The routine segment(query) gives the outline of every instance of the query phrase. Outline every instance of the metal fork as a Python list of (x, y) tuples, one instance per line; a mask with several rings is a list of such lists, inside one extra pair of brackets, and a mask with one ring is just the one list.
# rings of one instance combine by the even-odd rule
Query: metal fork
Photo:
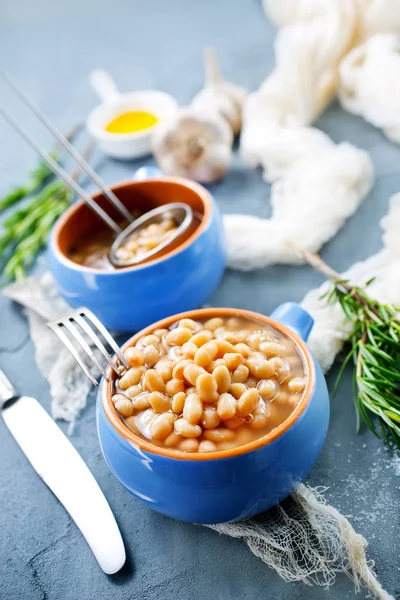
[[(53, 330), (75, 359), (87, 377), (95, 386), (99, 385), (73, 341), (74, 340), (87, 358), (89, 358), (94, 366), (100, 371), (104, 378), (108, 381), (109, 377), (106, 371), (97, 358), (85, 337), (90, 339), (107, 361), (108, 365), (114, 370), (117, 375), (121, 375), (121, 367), (130, 368), (118, 345), (106, 328), (101, 322), (88, 308), (82, 307), (72, 312), (61, 319), (46, 323)], [(121, 364), (114, 360), (92, 326), (97, 329), (114, 352), (116, 356)]]

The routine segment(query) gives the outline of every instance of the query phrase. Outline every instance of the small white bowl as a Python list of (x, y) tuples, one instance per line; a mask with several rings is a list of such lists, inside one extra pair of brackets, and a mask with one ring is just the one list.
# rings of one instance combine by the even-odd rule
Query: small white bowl
[[(165, 93), (151, 90), (120, 94), (110, 76), (105, 71), (97, 70), (90, 75), (91, 85), (102, 99), (103, 103), (94, 109), (89, 115), (86, 122), (88, 131), (95, 139), (100, 149), (109, 156), (120, 159), (131, 159), (141, 157), (151, 153), (151, 138), (154, 131), (162, 120), (173, 115), (178, 108), (178, 105), (174, 98)], [(142, 110), (152, 113), (159, 121), (153, 126), (138, 132), (119, 134), (107, 132), (105, 128), (113, 119), (122, 113), (137, 110)]]

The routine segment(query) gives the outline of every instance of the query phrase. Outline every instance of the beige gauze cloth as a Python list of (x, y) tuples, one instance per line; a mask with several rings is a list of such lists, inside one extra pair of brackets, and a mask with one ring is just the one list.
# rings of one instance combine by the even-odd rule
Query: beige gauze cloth
[[(375, 597), (385, 600), (392, 598), (382, 588), (373, 573), (373, 563), (366, 558), (367, 541), (355, 531), (349, 521), (334, 508), (326, 503), (321, 489), (313, 489), (301, 483), (291, 496), (275, 508), (253, 519), (236, 523), (210, 526), (217, 532), (245, 540), (251, 551), (287, 581), (302, 581), (307, 584), (315, 584), (327, 587), (333, 583), (338, 572), (346, 573), (355, 583), (356, 591), (363, 585)], [(52, 413), (54, 418), (68, 420), (72, 425), (85, 405), (91, 385), (73, 358), (50, 329), (46, 327), (46, 322), (66, 314), (70, 309), (57, 293), (50, 274), (46, 273), (41, 279), (30, 278), (10, 285), (4, 291), (5, 295), (25, 307), (36, 355), (36, 361), (43, 375), (49, 382), (52, 399)], [(379, 300), (400, 305), (400, 193), (391, 199), (389, 214), (382, 220), (384, 248), (368, 259), (353, 266), (344, 276), (355, 283), (362, 284), (376, 276), (368, 291)], [(308, 343), (326, 373), (348, 336), (350, 327), (339, 308), (330, 306), (321, 297), (328, 283), (309, 292), (303, 301), (303, 305), (316, 320)]]

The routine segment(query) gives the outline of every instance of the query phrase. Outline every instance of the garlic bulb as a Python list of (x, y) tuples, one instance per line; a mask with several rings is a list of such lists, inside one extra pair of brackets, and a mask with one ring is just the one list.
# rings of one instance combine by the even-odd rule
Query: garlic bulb
[(199, 110), (215, 111), (224, 117), (230, 125), (233, 131), (234, 135), (238, 134), (241, 128), (242, 116), (242, 110), (247, 93), (243, 88), (228, 82), (223, 79), (217, 61), (215, 51), (211, 48), (206, 48), (204, 52), (205, 84), (204, 88), (196, 95), (192, 102), (192, 106)]
[(229, 168), (232, 153), (233, 133), (227, 122), (215, 112), (206, 112), (197, 110), (191, 107), (181, 109), (171, 118), (160, 123), (154, 132), (152, 140), (152, 151), (161, 169), (167, 174), (186, 177), (204, 183), (210, 183), (222, 178)]

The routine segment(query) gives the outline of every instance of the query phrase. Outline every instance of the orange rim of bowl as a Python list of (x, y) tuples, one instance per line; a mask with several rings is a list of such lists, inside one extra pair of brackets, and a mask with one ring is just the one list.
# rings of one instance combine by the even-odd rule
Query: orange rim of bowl
[[(106, 276), (113, 276), (122, 274), (147, 268), (168, 259), (181, 252), (192, 244), (206, 228), (210, 222), (212, 209), (212, 198), (208, 191), (201, 185), (193, 181), (183, 178), (168, 176), (162, 176), (162, 178), (155, 177), (146, 179), (137, 183), (162, 181), (179, 184), (192, 189), (200, 197), (204, 207), (204, 212), (203, 217), (199, 225), (190, 237), (184, 240), (181, 244), (171, 251), (161, 255), (140, 265), (107, 271), (81, 265), (68, 258), (65, 253), (61, 250), (59, 242), (60, 233), (66, 222), (74, 216), (86, 203), (82, 200), (78, 200), (62, 214), (55, 224), (52, 235), (52, 244), (58, 260), (70, 268), (81, 272), (100, 274)], [(117, 184), (108, 187), (115, 192), (122, 188), (135, 183), (135, 180), (125, 180)], [(97, 192), (89, 195), (93, 198), (102, 192)]]
[(296, 422), (306, 409), (314, 392), (316, 380), (315, 365), (305, 342), (288, 327), (265, 316), (255, 312), (242, 309), (226, 308), (207, 308), (182, 313), (165, 318), (151, 325), (137, 333), (122, 346), (123, 351), (137, 342), (139, 338), (159, 328), (166, 328), (183, 318), (201, 319), (215, 317), (243, 317), (269, 325), (293, 341), (307, 370), (307, 384), (300, 401), (293, 412), (277, 427), (265, 435), (249, 443), (227, 450), (206, 453), (194, 452), (184, 452), (157, 446), (135, 434), (126, 426), (117, 412), (111, 400), (113, 382), (116, 374), (109, 366), (107, 370), (110, 381), (103, 380), (101, 394), (103, 407), (108, 420), (115, 430), (127, 441), (134, 446), (143, 450), (166, 457), (182, 460), (211, 460), (227, 458), (244, 454), (260, 449), (280, 437)]

